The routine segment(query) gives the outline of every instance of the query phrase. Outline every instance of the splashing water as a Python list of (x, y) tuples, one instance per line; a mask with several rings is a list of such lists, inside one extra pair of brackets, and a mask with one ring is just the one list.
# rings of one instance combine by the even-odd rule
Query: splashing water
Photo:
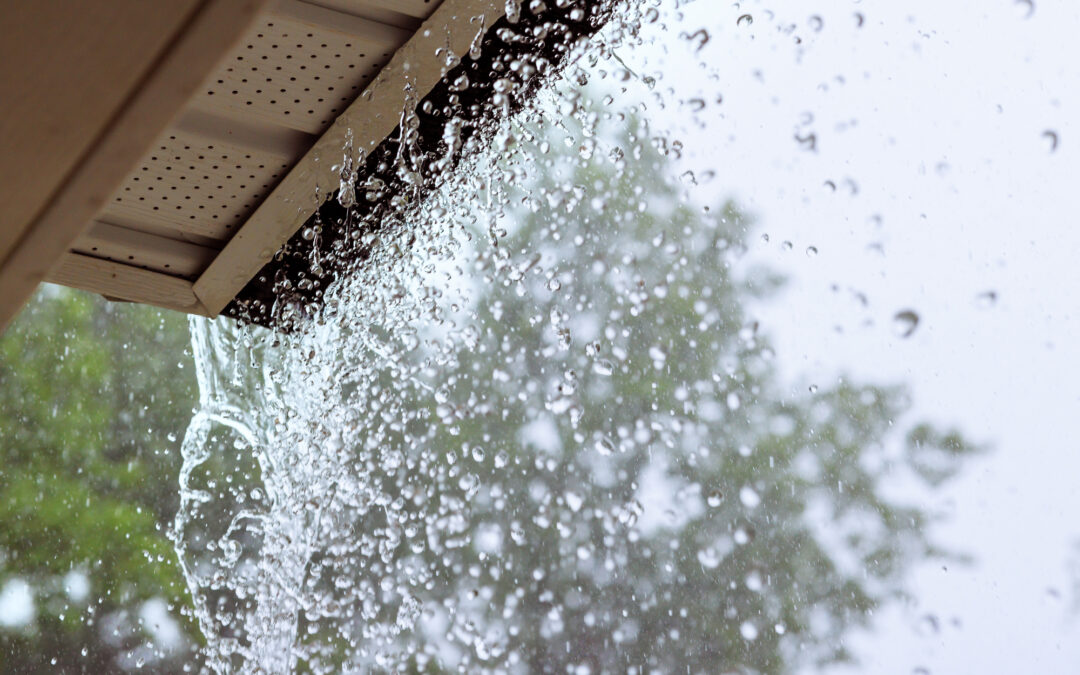
[[(432, 447), (439, 424), (454, 425), (456, 411), (442, 403), (433, 411), (415, 406), (412, 402), (443, 398), (437, 372), (451, 366), (464, 335), (440, 288), (446, 274), (439, 266), (454, 253), (462, 231), (448, 224), (438, 233), (412, 242), (427, 254), (423, 266), (396, 252), (405, 246), (403, 234), (388, 236), (373, 253), (372, 264), (342, 284), (307, 331), (290, 336), (263, 335), (223, 322), (191, 321), (202, 399), (183, 444), (182, 507), (176, 525), (176, 544), (194, 595), (195, 615), (208, 639), (206, 655), (211, 665), (224, 671), (245, 664), (249, 669), (275, 673), (295, 669), (298, 663), (358, 669), (397, 664), (392, 648), (398, 635), (413, 628), (419, 616), (419, 595), (435, 570), (409, 557), (454, 547), (454, 527), (442, 528), (449, 513), (461, 514), (463, 494), (440, 494), (434, 486), (462, 482), (467, 474)], [(422, 359), (414, 357), (418, 325), (445, 340), (445, 347), (424, 346)], [(435, 482), (426, 489), (410, 486), (409, 470), (427, 470)], [(339, 639), (348, 639), (353, 650), (343, 665), (330, 657), (340, 651)]]
[[(443, 623), (441, 642), (467, 649), (462, 663), (505, 661), (509, 646), (506, 630), (479, 631), (463, 610), (477, 591), (448, 587), (446, 581), (462, 574), (471, 500), (483, 489), (476, 471), (487, 463), (481, 447), (447, 445), (466, 426), (492, 413), (492, 402), (475, 400), (451, 373), (460, 367), (459, 354), (478, 348), (477, 310), (469, 270), (487, 270), (488, 282), (524, 286), (542, 270), (537, 257), (518, 265), (498, 247), (479, 253), (473, 241), (509, 202), (501, 179), (478, 165), (455, 167), (464, 120), (451, 119), (443, 136), (445, 154), (431, 163), (432, 170), (453, 175), (438, 193), (403, 209), (380, 230), (363, 236), (364, 262), (324, 294), (324, 306), (305, 321), (311, 307), (293, 308), (284, 294), (275, 307), (287, 332), (280, 334), (226, 321), (191, 320), (201, 397), (184, 441), (180, 507), (172, 534), (193, 601), (192, 612), (208, 642), (201, 653), (209, 667), (217, 671), (288, 672), (302, 665), (316, 672), (418, 667), (433, 658), (408, 637), (424, 623)], [(416, 99), (407, 92), (395, 169), (406, 186), (420, 187), (423, 158), (415, 142)], [(354, 208), (355, 162), (350, 133), (340, 168), (339, 204)], [(517, 143), (513, 126), (505, 119), (496, 134), (496, 145), (509, 151)], [(507, 2), (508, 17), (515, 25), (521, 17), (520, 3)], [(506, 451), (494, 453), (496, 467), (507, 465)], [(496, 85), (504, 110), (510, 88)], [(487, 538), (500, 548), (503, 533), (492, 531)], [(456, 93), (471, 86), (466, 78), (451, 85)], [(535, 72), (537, 65), (514, 63), (514, 69)], [(545, 287), (557, 292), (560, 282), (552, 276)], [(497, 247), (500, 229), (488, 232)], [(569, 330), (556, 331), (568, 345)]]
[[(648, 128), (643, 101), (663, 100), (650, 76), (635, 77), (614, 51), (641, 43), (641, 24), (663, 26), (652, 6), (641, 16), (632, 10), (589, 47), (573, 43), (578, 63), (545, 85), (533, 106), (499, 120), (487, 152), (466, 156), (465, 120), (448, 120), (438, 152), (426, 154), (409, 140), (418, 104), (410, 93), (393, 168), (405, 186), (424, 186), (427, 170), (444, 174), (442, 186), (418, 199), (398, 199), (379, 225), (355, 237), (363, 255), (325, 291), (321, 308), (296, 307), (279, 295), (273, 312), (296, 319), (277, 332), (221, 320), (191, 319), (201, 399), (184, 440), (180, 506), (172, 534), (192, 600), (190, 611), (207, 640), (200, 657), (218, 672), (343, 672), (451, 670), (474, 672), (604, 672), (636, 664), (663, 671), (710, 671), (722, 664), (778, 670), (785, 659), (828, 659), (843, 627), (871, 612), (901, 564), (848, 571), (821, 564), (843, 543), (823, 550), (804, 516), (808, 504), (840, 503), (865, 513), (867, 548), (900, 562), (923, 541), (917, 522), (870, 489), (891, 463), (847, 461), (817, 439), (840, 438), (867, 453), (884, 452), (880, 439), (903, 408), (898, 392), (841, 383), (799, 402), (775, 378), (767, 335), (744, 336), (744, 300), (754, 286), (735, 271), (751, 240), (751, 221), (730, 202), (700, 207), (691, 197), (699, 182), (676, 179), (682, 144)], [(343, 189), (363, 183), (349, 147), (339, 170)], [(909, 454), (913, 464), (942, 448), (930, 435)], [(959, 449), (927, 463), (946, 473)], [(844, 477), (819, 483), (802, 478), (815, 471)], [(707, 50), (708, 34), (689, 30), (697, 49)], [(610, 95), (633, 88), (620, 108)], [(523, 3), (507, 2), (507, 12), (517, 19)], [(393, 201), (374, 187), (370, 198)]]

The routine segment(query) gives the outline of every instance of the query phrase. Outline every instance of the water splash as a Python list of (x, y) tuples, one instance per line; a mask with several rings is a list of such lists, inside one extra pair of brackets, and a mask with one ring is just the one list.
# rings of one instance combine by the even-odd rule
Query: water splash
[[(478, 672), (606, 672), (638, 662), (663, 671), (715, 671), (717, 636), (724, 639), (724, 668), (746, 669), (791, 658), (826, 659), (840, 628), (817, 634), (806, 628), (819, 616), (839, 626), (864, 620), (900, 563), (848, 573), (823, 562), (835, 553), (819, 546), (804, 516), (808, 504), (841, 503), (873, 520), (872, 547), (901, 562), (921, 545), (921, 530), (872, 491), (881, 461), (839, 461), (819, 438), (851, 436), (852, 451), (879, 452), (887, 425), (852, 425), (849, 419), (890, 419), (902, 412), (893, 392), (839, 385), (798, 401), (775, 378), (767, 335), (744, 315), (742, 300), (750, 287), (736, 267), (751, 236), (750, 219), (729, 202), (699, 208), (686, 196), (703, 181), (679, 180), (682, 143), (650, 129), (638, 100), (665, 102), (659, 75), (636, 75), (613, 51), (638, 44), (643, 23), (633, 11), (593, 45), (567, 44), (580, 63), (546, 86), (536, 105), (500, 118), (479, 155), (465, 119), (447, 119), (435, 149), (417, 143), (415, 119), (423, 105), (409, 92), (388, 167), (405, 192), (391, 195), (387, 183), (355, 177), (363, 158), (339, 169), (350, 219), (365, 202), (387, 206), (341, 245), (356, 263), (324, 290), (321, 306), (294, 297), (283, 282), (271, 310), (287, 330), (274, 332), (224, 321), (191, 320), (201, 399), (182, 446), (181, 505), (171, 532), (192, 598), (190, 612), (206, 638), (204, 665), (219, 672), (387, 672), (436, 670)], [(502, 106), (525, 78), (492, 83), (494, 105)], [(819, 484), (802, 477), (806, 465), (844, 478)], [(503, 64), (518, 74), (549, 67), (538, 60)], [(613, 106), (612, 95), (632, 87), (638, 98)], [(910, 455), (915, 459), (938, 450), (931, 438)], [(432, 171), (444, 178), (441, 187), (427, 192)], [(545, 4), (510, 2), (514, 13)], [(532, 39), (504, 28), (503, 41)], [(450, 91), (482, 85), (468, 77)], [(817, 136), (796, 139), (813, 151)]]

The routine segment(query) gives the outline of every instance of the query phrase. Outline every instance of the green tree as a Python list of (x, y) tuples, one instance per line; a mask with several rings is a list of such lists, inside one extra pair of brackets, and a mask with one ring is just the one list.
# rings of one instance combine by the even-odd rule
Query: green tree
[[(178, 437), (190, 416), (195, 390), (184, 318), (143, 307), (114, 304), (80, 292), (45, 285), (0, 340), (0, 587), (12, 579), (23, 579), (33, 591), (36, 616), (28, 625), (0, 628), (0, 670), (6, 672), (111, 672), (134, 666), (138, 659), (163, 671), (178, 670), (186, 654), (148, 651), (150, 631), (138, 616), (143, 602), (158, 597), (174, 604), (183, 597), (184, 586), (172, 563), (172, 548), (158, 525), (169, 520), (177, 507), (175, 476), (179, 464)], [(85, 580), (87, 593), (71, 592), (70, 577)]]

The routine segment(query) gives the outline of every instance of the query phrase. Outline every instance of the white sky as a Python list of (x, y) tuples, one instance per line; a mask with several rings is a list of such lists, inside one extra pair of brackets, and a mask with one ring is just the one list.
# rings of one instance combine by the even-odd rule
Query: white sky
[[(907, 382), (913, 390), (916, 415), (961, 428), (968, 437), (993, 446), (928, 506), (949, 512), (949, 522), (937, 530), (939, 540), (978, 559), (969, 569), (927, 564), (910, 578), (916, 602), (884, 612), (874, 633), (854, 636), (850, 644), (863, 661), (857, 672), (1014, 672), (1075, 673), (1080, 666), (1080, 617), (1069, 614), (1074, 590), (1066, 567), (1074, 541), (1080, 540), (1080, 469), (1075, 424), (1080, 412), (1080, 315), (1078, 299), (1080, 247), (1080, 3), (1036, 0), (1032, 15), (1012, 0), (791, 1), (733, 3), (703, 0), (688, 5), (680, 23), (674, 1), (665, 2), (667, 34), (646, 48), (618, 52), (631, 66), (655, 77), (665, 111), (652, 106), (651, 120), (685, 142), (684, 168), (717, 173), (700, 191), (731, 195), (759, 218), (750, 256), (792, 277), (782, 299), (759, 309), (762, 330), (771, 335), (786, 373), (801, 386), (847, 373), (865, 382)], [(908, 340), (896, 337), (891, 317), (905, 308), (919, 313), (920, 325)], [(679, 33), (691, 34), (704, 26), (712, 37), (699, 53)], [(793, 137), (816, 133), (817, 153), (806, 152)], [(700, 97), (709, 104), (697, 114), (675, 103)], [(980, 308), (977, 295), (995, 291), (997, 303)], [(1045, 130), (1056, 131), (1061, 141), (1053, 153)], [(939, 619), (940, 633), (928, 629), (927, 613)], [(869, 306), (860, 306), (852, 290), (867, 295)], [(821, 31), (813, 31), (811, 14), (822, 18)], [(856, 11), (866, 18), (857, 29)]]

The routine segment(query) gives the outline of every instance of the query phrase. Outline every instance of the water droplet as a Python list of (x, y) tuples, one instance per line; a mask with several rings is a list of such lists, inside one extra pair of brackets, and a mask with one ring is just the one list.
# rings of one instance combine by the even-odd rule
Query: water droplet
[(615, 450), (615, 447), (611, 440), (605, 437), (601, 437), (595, 441), (594, 446), (598, 453), (605, 456), (609, 456), (613, 454)]
[(749, 509), (753, 509), (760, 505), (761, 499), (758, 493), (750, 486), (749, 485), (741, 487), (739, 494), (740, 500), (743, 505)]
[(918, 631), (924, 635), (932, 635), (940, 633), (940, 622), (937, 616), (930, 614), (926, 614), (919, 620)]
[(1054, 152), (1058, 148), (1059, 142), (1059, 137), (1056, 131), (1050, 130), (1048, 129), (1041, 134), (1043, 138), (1047, 139), (1050, 152)]
[(758, 637), (758, 630), (755, 625), (747, 620), (740, 625), (740, 633), (745, 640), (752, 641)]
[(997, 291), (989, 290), (978, 294), (976, 297), (976, 303), (979, 308), (986, 309), (993, 307), (996, 303), (998, 299)]
[(718, 489), (711, 491), (707, 497), (707, 503), (710, 508), (718, 508), (722, 504), (724, 496), (721, 490)]
[(740, 408), (741, 402), (739, 395), (735, 392), (729, 392), (726, 398), (727, 407), (731, 410), (734, 411)]
[(448, 87), (452, 91), (457, 92), (461, 92), (469, 88), (470, 82), (467, 74), (461, 72)]
[(818, 249), (814, 246), (809, 246), (805, 252), (807, 256), (811, 258), (816, 257), (818, 253)]
[(744, 14), (739, 16), (737, 20), (737, 25), (744, 26), (748, 26), (753, 24), (753, 18), (751, 14)]
[(796, 133), (794, 137), (796, 141), (805, 151), (816, 152), (817, 135), (812, 132), (801, 136)]
[(823, 18), (817, 15), (810, 16), (809, 23), (810, 27), (816, 32), (820, 32), (823, 28)]
[(815, 384), (811, 384), (809, 387), (809, 392), (812, 394), (816, 394), (818, 391), (818, 386)]
[(479, 486), (479, 478), (474, 474), (469, 473), (462, 476), (458, 483), (459, 487), (466, 492), (470, 493), (476, 490)]
[(733, 534), (733, 538), (736, 544), (740, 545), (745, 545), (754, 539), (754, 534), (753, 530), (745, 527), (738, 527)]
[(709, 546), (699, 550), (697, 554), (697, 559), (702, 566), (708, 569), (714, 569), (718, 567), (724, 557), (716, 547)]
[(609, 376), (614, 372), (614, 365), (610, 360), (604, 359), (599, 359), (593, 363), (593, 372), (600, 375)]
[(906, 309), (898, 312), (894, 315), (893, 320), (894, 331), (896, 335), (902, 338), (908, 338), (914, 333), (920, 321), (919, 315), (914, 310)]
[(710, 39), (710, 34), (703, 28), (685, 36), (688, 41), (695, 45), (695, 52), (700, 52)]

